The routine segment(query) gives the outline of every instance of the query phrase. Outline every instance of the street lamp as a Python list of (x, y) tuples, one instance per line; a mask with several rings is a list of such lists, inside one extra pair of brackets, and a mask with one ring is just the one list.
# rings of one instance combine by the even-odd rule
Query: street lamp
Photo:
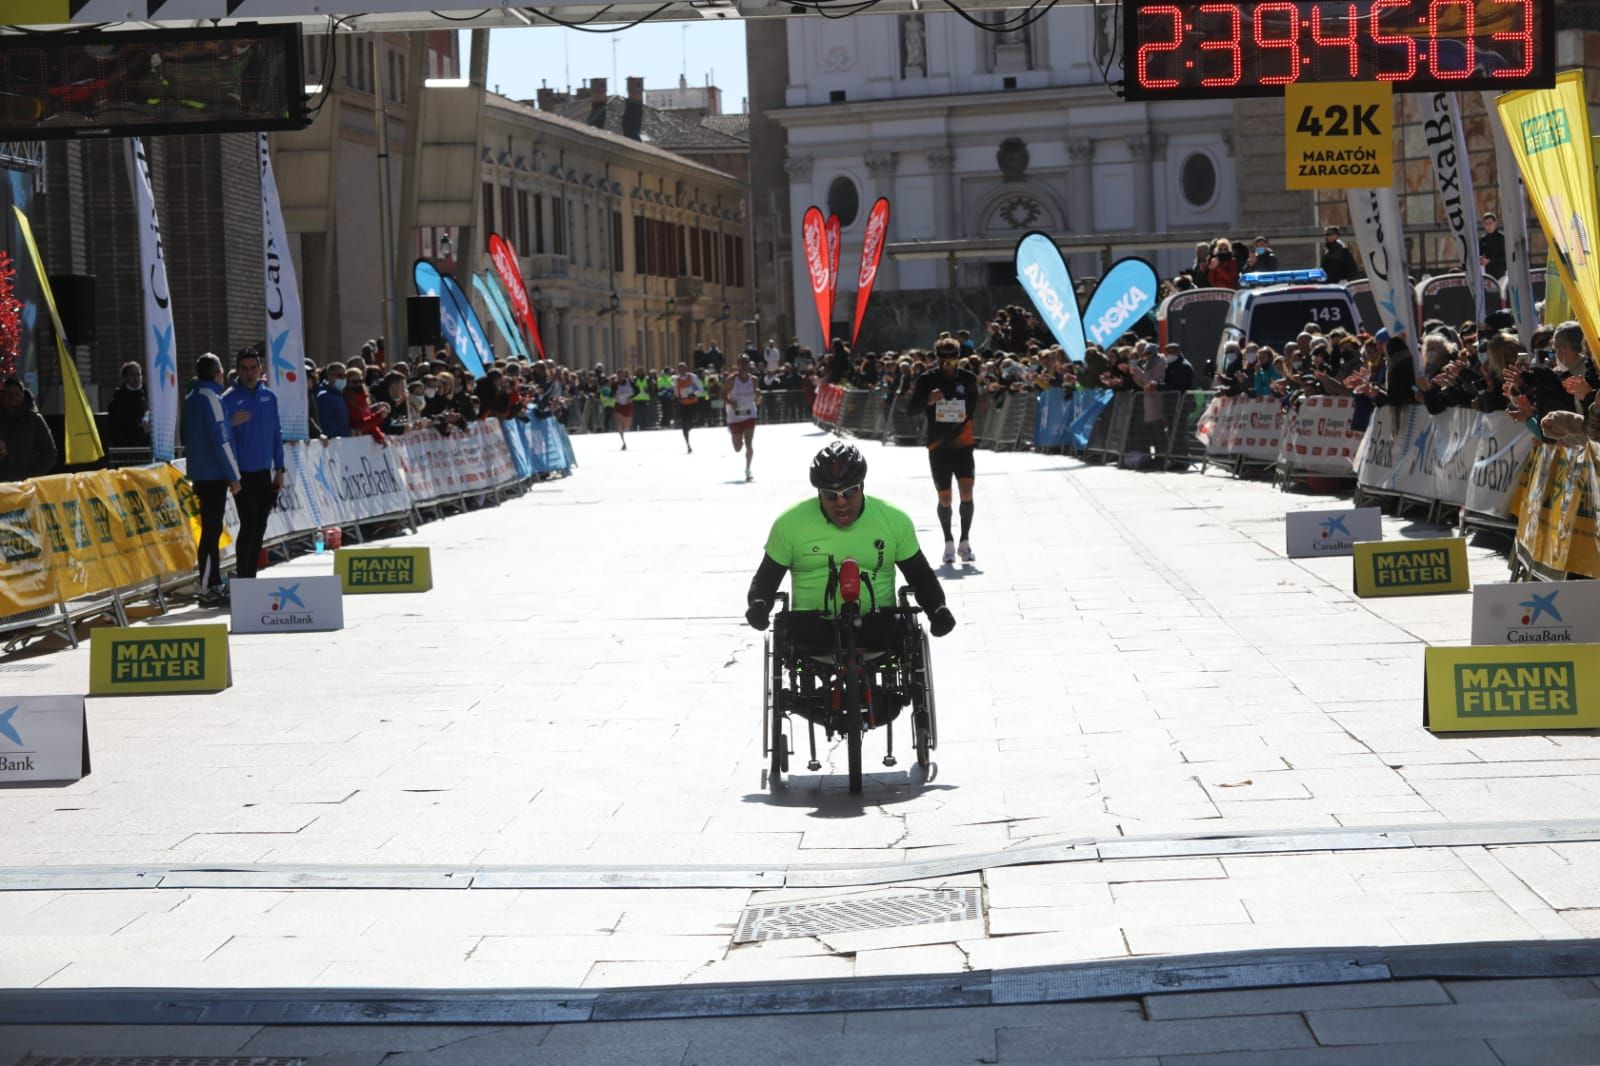
[(539, 309), (542, 292), (540, 286), (536, 285), (531, 288), (531, 304), (534, 309)]

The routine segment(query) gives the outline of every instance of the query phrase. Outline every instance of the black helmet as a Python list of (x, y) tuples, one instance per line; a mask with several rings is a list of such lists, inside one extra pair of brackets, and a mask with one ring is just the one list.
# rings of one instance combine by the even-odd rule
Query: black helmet
[(857, 447), (842, 441), (835, 441), (824, 448), (815, 456), (811, 465), (810, 476), (811, 485), (819, 489), (832, 489), (836, 490), (863, 483), (867, 472), (867, 463)]

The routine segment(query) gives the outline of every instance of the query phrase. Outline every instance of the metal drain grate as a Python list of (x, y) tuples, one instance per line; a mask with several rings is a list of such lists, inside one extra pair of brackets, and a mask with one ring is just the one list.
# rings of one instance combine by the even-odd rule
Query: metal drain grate
[(183, 1056), (28, 1056), (18, 1066), (305, 1066), (308, 1060), (301, 1057)]
[(47, 664), (39, 663), (23, 663), (21, 664), (10, 664), (0, 665), (0, 672), (18, 673), (39, 671), (45, 669)]
[(979, 888), (962, 888), (910, 893), (894, 896), (748, 908), (743, 910), (733, 943), (746, 943), (835, 933), (977, 920), (981, 915)]

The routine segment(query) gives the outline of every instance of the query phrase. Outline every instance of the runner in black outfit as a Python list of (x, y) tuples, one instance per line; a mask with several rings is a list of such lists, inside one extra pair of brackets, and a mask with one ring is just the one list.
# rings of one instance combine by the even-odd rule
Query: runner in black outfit
[[(931, 471), (938, 493), (938, 516), (945, 539), (943, 563), (953, 564), (958, 554), (965, 563), (976, 561), (969, 539), (974, 507), (973, 492), (975, 478), (973, 418), (980, 394), (978, 380), (972, 372), (958, 368), (959, 343), (944, 333), (934, 347), (940, 369), (926, 372), (917, 379), (908, 404), (911, 412), (923, 411), (926, 418), (926, 436)], [(961, 529), (959, 549), (952, 534), (951, 481), (953, 476), (959, 489)]]

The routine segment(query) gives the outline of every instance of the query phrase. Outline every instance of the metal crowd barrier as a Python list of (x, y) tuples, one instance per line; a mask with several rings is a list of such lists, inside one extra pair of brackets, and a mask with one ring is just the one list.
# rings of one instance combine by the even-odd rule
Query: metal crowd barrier
[[(1140, 464), (1188, 465), (1205, 461), (1205, 444), (1197, 437), (1200, 416), (1214, 394), (1207, 389), (1180, 392), (1121, 392), (1096, 420), (1082, 449), (1067, 444), (1067, 450), (1089, 461), (1114, 462), (1125, 467)], [(855, 436), (877, 438), (889, 443), (910, 445), (920, 442), (923, 430), (922, 416), (907, 409), (905, 393), (894, 396), (892, 406), (883, 390), (844, 390), (837, 430)], [(1004, 393), (984, 395), (974, 419), (975, 446), (992, 450), (1031, 449), (1034, 445), (1038, 393)]]
[[(871, 389), (844, 389), (838, 424), (824, 426), (854, 436), (903, 445), (914, 445), (921, 442), (924, 430), (924, 416), (907, 408), (907, 393), (890, 395), (885, 388)], [(1003, 400), (987, 394), (981, 398), (974, 419), (974, 439), (977, 447), (994, 450), (1007, 450), (1031, 446), (1035, 417), (1035, 393), (1003, 394)]]
[[(804, 389), (764, 390), (760, 393), (759, 421), (767, 424), (796, 423), (810, 420), (809, 406), (805, 401)], [(609, 408), (605, 408), (595, 394), (577, 393), (570, 397), (565, 419), (569, 433), (606, 433), (615, 431)], [(675, 430), (681, 426), (675, 401), (656, 398), (634, 402), (632, 431)], [(696, 426), (719, 425), (725, 421), (721, 401), (702, 401), (698, 406)]]

